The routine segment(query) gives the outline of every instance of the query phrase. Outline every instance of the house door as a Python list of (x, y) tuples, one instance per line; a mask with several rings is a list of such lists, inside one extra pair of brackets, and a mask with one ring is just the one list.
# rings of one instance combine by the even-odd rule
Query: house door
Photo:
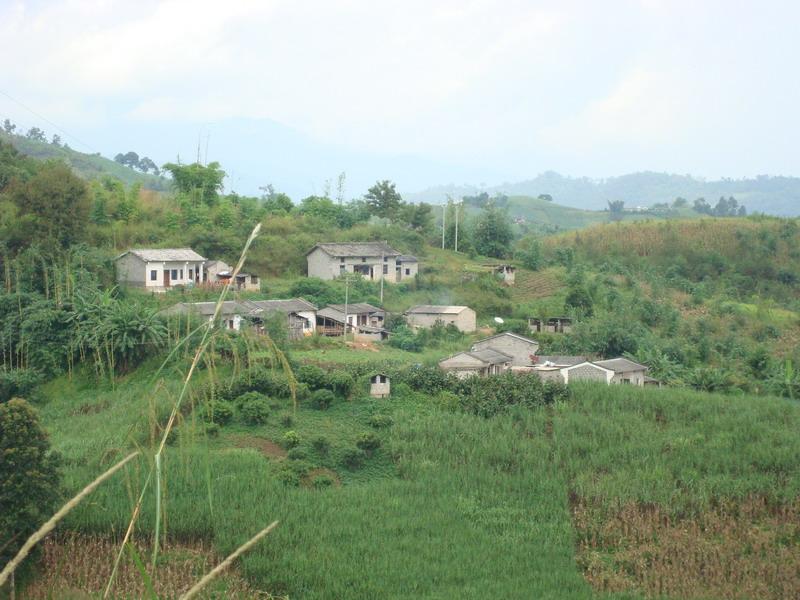
[(168, 269), (164, 269), (163, 276), (163, 283), (164, 287), (170, 287), (170, 272)]

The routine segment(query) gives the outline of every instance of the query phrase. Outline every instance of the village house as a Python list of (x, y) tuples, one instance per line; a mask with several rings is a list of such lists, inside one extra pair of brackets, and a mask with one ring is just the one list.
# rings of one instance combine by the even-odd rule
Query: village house
[(183, 286), (197, 284), (203, 280), (203, 272), (206, 259), (190, 248), (180, 248), (176, 249), (132, 249), (118, 256), (115, 260), (118, 284), (126, 286), (137, 287), (156, 292), (163, 292), (174, 286)]
[[(296, 298), (288, 300), (264, 300), (258, 301), (244, 300), (224, 301), (219, 316), (220, 322), (225, 328), (238, 331), (248, 327), (260, 333), (264, 331), (264, 321), (275, 316), (285, 316), (288, 339), (300, 339), (314, 333), (316, 326), (316, 306), (302, 299)], [(196, 302), (194, 303), (180, 303), (158, 313), (165, 316), (193, 314), (208, 320), (212, 320), (216, 307), (216, 302)]]
[(495, 350), (488, 348), (486, 349), (459, 353), (438, 362), (439, 366), (443, 371), (451, 373), (460, 378), (464, 378), (474, 376), (485, 377), (502, 373), (510, 368), (513, 361), (511, 356)]
[(583, 356), (565, 356), (543, 355), (538, 355), (534, 357), (534, 365), (532, 371), (545, 381), (552, 381), (560, 383), (564, 383), (564, 378), (562, 372), (564, 368), (587, 362), (587, 358)]
[(318, 243), (306, 253), (308, 276), (329, 280), (339, 277), (348, 273), (356, 273), (369, 280), (375, 281), (382, 280), (392, 283), (412, 278), (418, 273), (418, 260), (414, 256), (404, 255), (390, 247), (386, 241), (374, 242)]
[[(231, 281), (233, 273), (233, 268), (222, 260), (212, 260), (205, 263), (202, 282), (206, 284), (217, 285), (222, 285)], [(242, 291), (260, 291), (260, 279), (258, 275), (240, 272), (232, 283), (232, 287)]]
[(646, 383), (648, 367), (625, 358), (615, 358), (610, 360), (593, 361), (595, 365), (611, 370), (614, 374), (610, 383), (628, 384), (638, 386), (642, 386)]
[(470, 333), (476, 330), (476, 312), (467, 306), (435, 305), (421, 305), (410, 308), (404, 313), (409, 326), (416, 328), (429, 328), (438, 323), (445, 325), (454, 324), (461, 332)]
[(549, 319), (529, 318), (528, 321), (530, 331), (536, 333), (569, 333), (572, 328), (572, 319), (568, 317), (554, 317)]
[(535, 360), (535, 355), (539, 348), (539, 343), (532, 339), (510, 332), (504, 332), (475, 342), (471, 348), (472, 352), (487, 349), (492, 349), (512, 357), (511, 365), (516, 367), (523, 366), (529, 366), (533, 364)]
[(317, 312), (317, 329), (320, 334), (328, 336), (339, 336), (345, 333), (345, 323), (347, 323), (347, 333), (353, 332), (355, 341), (378, 341), (388, 337), (388, 333), (384, 328), (386, 314), (384, 310), (365, 303), (328, 305)]
[(566, 384), (579, 380), (603, 382), (607, 384), (625, 384), (638, 386), (651, 385), (657, 385), (657, 381), (653, 383), (646, 381), (652, 378), (646, 377), (647, 367), (624, 358), (615, 358), (606, 360), (594, 361), (585, 361), (561, 368), (560, 372), (562, 382)]

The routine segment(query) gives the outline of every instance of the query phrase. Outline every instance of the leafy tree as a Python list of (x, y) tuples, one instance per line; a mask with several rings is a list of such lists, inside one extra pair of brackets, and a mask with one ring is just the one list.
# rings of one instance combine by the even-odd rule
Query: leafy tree
[(552, 202), (553, 200), (552, 196), (548, 194), (540, 194), (538, 197), (539, 200), (547, 201), (548, 202)]
[(522, 261), (523, 266), (528, 269), (536, 271), (540, 269), (543, 263), (542, 243), (537, 237), (530, 236), (523, 242), (517, 252), (518, 259)]
[(610, 217), (610, 221), (618, 221), (622, 220), (624, 213), (624, 208), (625, 202), (621, 200), (615, 201), (608, 201), (608, 205)]
[(0, 564), (4, 564), (13, 557), (25, 541), (51, 514), (59, 497), (60, 488), (59, 457), (51, 451), (47, 437), (40, 425), (37, 413), (26, 401), (16, 398), (0, 405), (0, 505)]
[(687, 206), (688, 202), (685, 198), (681, 197), (677, 197), (673, 202), (673, 205), (672, 203), (673, 208), (682, 208)]
[(427, 233), (431, 231), (433, 226), (433, 222), (432, 205), (423, 202), (418, 204), (411, 203), (403, 205), (401, 210), (402, 220), (409, 225), (412, 230), (422, 233)]
[(156, 176), (160, 175), (160, 171), (158, 167), (153, 160), (148, 157), (142, 157), (138, 162), (137, 167), (145, 173), (149, 173), (151, 170)]
[(163, 165), (163, 169), (169, 172), (178, 191), (191, 197), (201, 200), (210, 207), (217, 203), (219, 194), (223, 186), (223, 181), (226, 175), (218, 162), (212, 162), (205, 166), (198, 163), (187, 165), (168, 163)]
[(26, 134), (26, 137), (30, 139), (35, 141), (46, 142), (47, 140), (46, 135), (44, 131), (36, 127), (31, 127)]
[(364, 197), (370, 213), (379, 217), (391, 219), (392, 220), (396, 218), (402, 204), (402, 198), (395, 188), (395, 184), (388, 180), (379, 181), (370, 188)]
[(593, 313), (593, 301), (590, 295), (584, 285), (578, 284), (570, 287), (565, 300), (565, 311), (575, 310), (586, 316), (591, 316)]
[(696, 199), (693, 204), (693, 209), (697, 212), (701, 214), (706, 214), (711, 215), (712, 211), (711, 207), (705, 199), (701, 197)]
[(32, 177), (26, 182), (13, 186), (10, 193), (11, 199), (19, 208), (21, 215), (31, 215), (35, 222), (35, 235), (43, 242), (65, 248), (83, 237), (84, 228), (91, 208), (87, 185), (62, 163), (48, 162)]
[(504, 258), (507, 254), (513, 240), (513, 234), (510, 220), (506, 212), (496, 207), (493, 203), (489, 203), (476, 220), (472, 236), (472, 240), (475, 250), (481, 255), (498, 258)]
[(16, 129), (18, 127), (7, 118), (3, 122), (2, 126), (5, 133), (13, 136)]
[(61, 144), (61, 137), (57, 134), (53, 134), (51, 142), (52, 145), (59, 147)]
[(266, 186), (259, 188), (262, 192), (261, 198), (264, 209), (271, 214), (287, 214), (291, 212), (294, 207), (293, 203), (290, 197), (284, 193), (275, 191), (274, 187), (270, 183)]

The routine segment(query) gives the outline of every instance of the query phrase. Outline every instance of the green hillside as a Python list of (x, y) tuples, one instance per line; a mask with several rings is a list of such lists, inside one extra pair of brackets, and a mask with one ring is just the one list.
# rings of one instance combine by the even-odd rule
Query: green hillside
[(61, 160), (70, 166), (74, 172), (83, 178), (90, 180), (110, 176), (120, 181), (126, 185), (141, 184), (143, 188), (158, 191), (168, 190), (170, 183), (166, 178), (138, 172), (128, 167), (97, 154), (86, 154), (62, 145), (57, 146), (50, 143), (31, 139), (23, 136), (13, 135), (0, 131), (0, 140), (11, 144), (22, 153), (38, 160)]

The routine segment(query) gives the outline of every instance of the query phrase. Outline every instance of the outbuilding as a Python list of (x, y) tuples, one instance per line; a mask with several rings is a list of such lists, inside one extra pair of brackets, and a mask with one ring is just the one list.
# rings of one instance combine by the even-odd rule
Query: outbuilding
[(454, 324), (461, 332), (470, 333), (476, 331), (476, 314), (474, 310), (466, 306), (442, 305), (419, 305), (408, 309), (405, 314), (407, 322), (411, 327), (418, 328), (429, 328), (433, 326), (438, 322), (444, 325)]
[(379, 373), (372, 376), (370, 380), (370, 396), (374, 398), (385, 398), (390, 396), (390, 378), (384, 373)]

